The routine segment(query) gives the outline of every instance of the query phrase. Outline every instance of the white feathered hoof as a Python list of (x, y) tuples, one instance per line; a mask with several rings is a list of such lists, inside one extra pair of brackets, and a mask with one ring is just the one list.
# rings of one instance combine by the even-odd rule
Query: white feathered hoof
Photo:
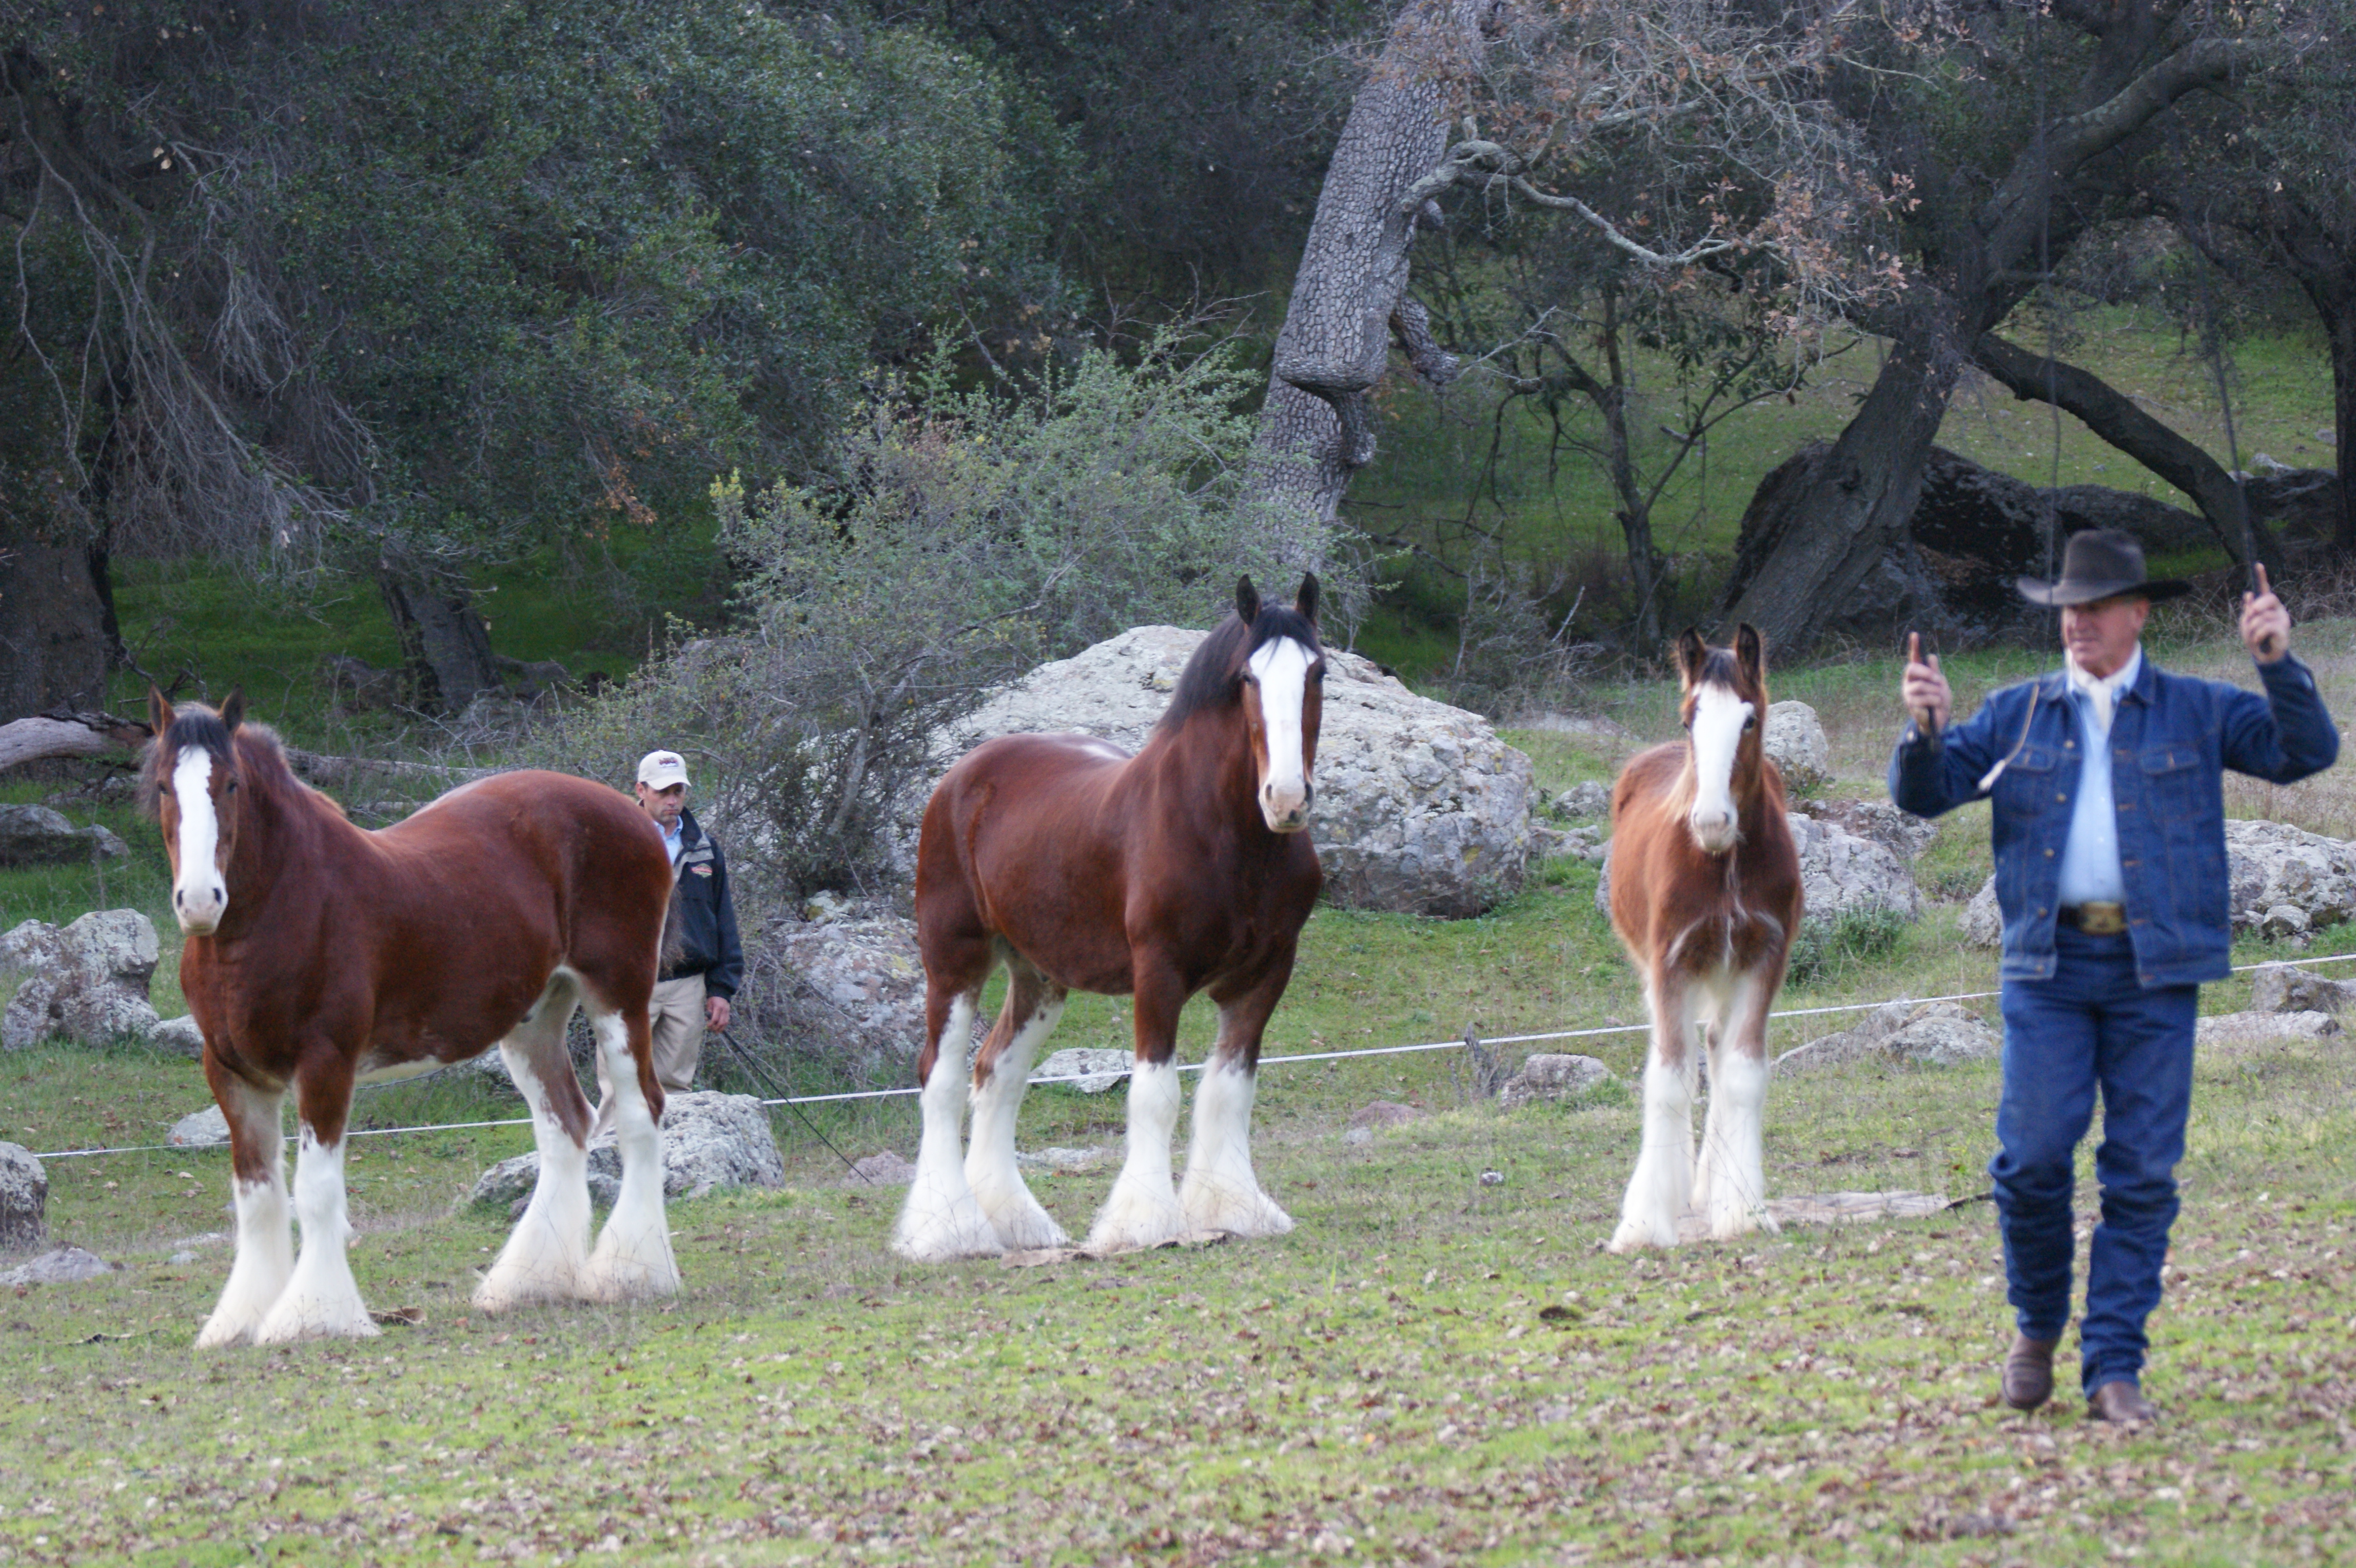
[(900, 1257), (914, 1262), (938, 1263), (1002, 1255), (1007, 1247), (970, 1191), (946, 1192), (920, 1179), (911, 1189), (889, 1246)]
[(1677, 1245), (1679, 1240), (1678, 1229), (1673, 1217), (1665, 1222), (1657, 1217), (1628, 1217), (1622, 1219), (1608, 1246), (1608, 1251), (1617, 1254), (1626, 1254), (1651, 1249), (1667, 1250)]
[(1772, 1235), (1780, 1234), (1780, 1225), (1762, 1205), (1748, 1206), (1738, 1204), (1713, 1205), (1708, 1209), (1708, 1233), (1713, 1240), (1728, 1240), (1756, 1232)]
[(331, 1337), (361, 1338), (378, 1337), (381, 1332), (356, 1294), (346, 1298), (329, 1294), (298, 1294), (291, 1292), (278, 1301), (252, 1336), (256, 1345), (289, 1343), (305, 1339)]
[(1151, 1249), (1187, 1235), (1191, 1229), (1185, 1212), (1165, 1178), (1156, 1190), (1153, 1183), (1131, 1180), (1122, 1177), (1097, 1218), (1087, 1241), (1088, 1251), (1106, 1253)]
[(1288, 1234), (1294, 1227), (1294, 1220), (1255, 1183), (1242, 1189), (1232, 1181), (1189, 1178), (1183, 1187), (1180, 1203), (1190, 1230), (1197, 1231), (1216, 1231), (1245, 1239), (1258, 1239)]
[(985, 1215), (1001, 1250), (1011, 1251), (1059, 1248), (1068, 1245), (1069, 1236), (1026, 1189), (996, 1205), (983, 1205)]

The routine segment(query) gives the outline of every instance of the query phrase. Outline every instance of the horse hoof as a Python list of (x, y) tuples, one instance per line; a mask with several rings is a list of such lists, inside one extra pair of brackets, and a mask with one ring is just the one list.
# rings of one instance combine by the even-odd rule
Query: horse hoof
[(254, 1332), (252, 1340), (256, 1345), (287, 1344), (312, 1338), (364, 1338), (380, 1336), (381, 1330), (357, 1299), (346, 1302), (310, 1298), (281, 1301)]
[(1032, 1214), (1012, 1216), (1002, 1220), (993, 1219), (991, 1224), (999, 1251), (1016, 1251), (1063, 1248), (1069, 1244), (1069, 1235), (1042, 1209)]
[(1293, 1219), (1263, 1192), (1256, 1190), (1248, 1195), (1189, 1192), (1182, 1196), (1182, 1206), (1188, 1230), (1197, 1232), (1222, 1232), (1241, 1239), (1261, 1239), (1286, 1234), (1295, 1228)]
[(232, 1348), (252, 1343), (257, 1325), (248, 1322), (225, 1323), (217, 1316), (207, 1322), (196, 1338), (195, 1347), (199, 1349)]
[(1606, 1247), (1610, 1252), (1623, 1255), (1652, 1249), (1666, 1250), (1676, 1245), (1676, 1233), (1673, 1225), (1665, 1240), (1655, 1226), (1633, 1220), (1623, 1220)]

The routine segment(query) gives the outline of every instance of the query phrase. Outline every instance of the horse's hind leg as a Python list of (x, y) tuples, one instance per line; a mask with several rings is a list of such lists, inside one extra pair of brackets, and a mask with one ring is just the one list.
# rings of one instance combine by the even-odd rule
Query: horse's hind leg
[(1256, 1092), (1256, 1065), (1263, 1029), (1290, 977), (1289, 955), (1280, 972), (1242, 996), (1220, 1002), (1218, 1037), (1195, 1092), (1193, 1133), (1179, 1199), (1191, 1229), (1252, 1237), (1280, 1235), (1293, 1229), (1293, 1220), (1258, 1184), (1249, 1150), (1250, 1121)]
[[(921, 1129), (916, 1170), (890, 1244), (894, 1251), (914, 1262), (935, 1262), (999, 1254), (1004, 1249), (968, 1181), (962, 1154), (968, 1079), (967, 1050), (991, 959), (986, 938), (974, 944), (959, 943), (953, 967), (927, 952), (926, 1039), (919, 1058)], [(1007, 1112), (1011, 1136), (1012, 1110)]]
[(1763, 1169), (1763, 1106), (1769, 1073), (1765, 1057), (1765, 1015), (1772, 991), (1759, 975), (1737, 975), (1711, 1037), (1709, 1101), (1692, 1203), (1708, 1219), (1710, 1236), (1722, 1240), (1756, 1229), (1779, 1230), (1767, 1209)]
[(205, 1068), (230, 1129), (236, 1234), (234, 1261), (223, 1294), (195, 1341), (199, 1348), (250, 1342), (285, 1288), (294, 1268), (280, 1125), (284, 1091), (256, 1089), (216, 1064), (208, 1052)]
[(674, 1294), (682, 1287), (671, 1244), (666, 1215), (662, 1141), (654, 1096), (661, 1092), (652, 1078), (650, 1027), (645, 994), (617, 1011), (589, 986), (583, 993), (616, 1111), (616, 1145), (624, 1165), (619, 1192), (603, 1231), (580, 1274), (581, 1294), (588, 1299), (610, 1302)]
[(300, 1127), (294, 1197), (302, 1240), (293, 1275), (253, 1336), (257, 1343), (279, 1343), (314, 1337), (366, 1337), (380, 1333), (363, 1304), (348, 1262), (349, 1226), (345, 1175), (348, 1122), (352, 1091), (352, 1066), (341, 1051), (328, 1046), (307, 1057), (295, 1080)]
[(1684, 976), (1655, 974), (1645, 986), (1653, 1027), (1644, 1074), (1642, 1145), (1623, 1201), (1622, 1216), (1610, 1244), (1611, 1251), (1624, 1252), (1645, 1247), (1672, 1247), (1678, 1241), (1678, 1221), (1691, 1193), (1694, 1161), (1691, 1119), (1695, 1047), (1688, 984)]
[(592, 1114), (565, 1048), (564, 1035), (579, 994), (570, 972), (559, 969), (530, 1012), (499, 1045), (508, 1072), (530, 1109), (540, 1161), (538, 1178), (524, 1212), (471, 1299), (477, 1309), (493, 1313), (531, 1301), (573, 1297), (579, 1294), (587, 1257), (591, 1211), (587, 1184), (585, 1146)]
[(1127, 1151), (1123, 1167), (1090, 1232), (1088, 1248), (1102, 1252), (1154, 1247), (1184, 1235), (1189, 1228), (1171, 1176), (1171, 1143), (1181, 1108), (1182, 1091), (1173, 1059), (1176, 1026), (1187, 993), (1183, 983), (1172, 972), (1151, 971), (1139, 975), (1134, 993), (1136, 1059), (1128, 1091)]
[(1066, 994), (1019, 956), (1009, 956), (1010, 985), (1002, 1011), (975, 1062), (971, 1136), (964, 1165), (965, 1179), (1001, 1245), (1012, 1251), (1064, 1246), (1069, 1238), (1036, 1200), (1021, 1176), (1015, 1156), (1016, 1115), (1026, 1090), (1031, 1062), (1038, 1043), (1053, 1030), (1064, 1008)]

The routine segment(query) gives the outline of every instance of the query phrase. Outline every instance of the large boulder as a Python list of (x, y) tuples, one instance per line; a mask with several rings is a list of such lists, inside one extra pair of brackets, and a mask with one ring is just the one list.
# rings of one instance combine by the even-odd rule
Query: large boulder
[[(1519, 888), (1532, 856), (1531, 815), (1537, 794), (1529, 758), (1503, 742), (1482, 716), (1419, 696), (1363, 657), (1329, 648), (1311, 830), (1324, 869), (1326, 897), (1343, 906), (1442, 916), (1476, 915)], [(1205, 634), (1168, 626), (1132, 629), (1001, 689), (958, 725), (944, 761), (987, 739), (1006, 734), (1074, 732), (1094, 735), (1133, 751), (1142, 746), (1160, 718), (1179, 675)]]
[(131, 908), (87, 913), (62, 929), (36, 920), (26, 921), (0, 938), (0, 968), (29, 972), (0, 1015), (0, 1047), (16, 1051), (54, 1036), (91, 1046), (126, 1037), (146, 1039), (159, 1022), (148, 997), (149, 983), (159, 958), (156, 932), (145, 915)]
[(1900, 1002), (1878, 1008), (1853, 1028), (1819, 1038), (1783, 1054), (1773, 1064), (1776, 1075), (1846, 1067), (1865, 1061), (1944, 1067), (2001, 1057), (2002, 1036), (1961, 1004), (1951, 1003), (1917, 1004)]
[[(2356, 914), (2356, 844), (2269, 821), (2236, 819), (2223, 823), (2228, 860), (2229, 911), (2233, 927), (2273, 936), (2291, 936), (2339, 923)], [(2001, 945), (2001, 916), (1991, 875), (1966, 909), (1965, 935), (1970, 944), (1992, 950)]]
[(2286, 964), (2265, 964), (2254, 972), (2251, 1012), (2278, 1014), (2314, 1012), (2337, 1015), (2356, 997), (2356, 981), (2329, 977)]
[[(1910, 921), (1920, 915), (1921, 897), (1908, 865), (1888, 847), (1847, 832), (1837, 823), (1794, 812), (1787, 814), (1800, 859), (1804, 904), (1804, 923), (1826, 928), (1845, 914), (1889, 908)], [(1597, 909), (1608, 916), (1612, 864), (1606, 856), (1595, 899)]]
[(0, 1142), (0, 1251), (28, 1250), (46, 1240), (45, 1210), (48, 1185), (44, 1165), (30, 1151), (15, 1143)]
[(2201, 1048), (2265, 1045), (2339, 1036), (2342, 1032), (2340, 1023), (2331, 1013), (2321, 1011), (2271, 1012), (2252, 1010), (2200, 1018), (2196, 1029), (2196, 1047)]
[(1904, 811), (1887, 800), (1804, 800), (1793, 802), (1794, 811), (1882, 845), (1911, 865), (1936, 840), (1938, 830), (1936, 823)]
[(69, 1245), (48, 1251), (17, 1267), (0, 1273), (0, 1288), (16, 1289), (37, 1284), (78, 1283), (112, 1272), (116, 1266), (79, 1247)]
[(1613, 1077), (1602, 1061), (1590, 1056), (1557, 1053), (1535, 1053), (1526, 1059), (1520, 1070), (1501, 1086), (1498, 1097), (1500, 1107), (1508, 1111), (1536, 1101), (1562, 1101), (1576, 1100)]
[(1816, 712), (1804, 702), (1784, 701), (1769, 704), (1762, 744), (1764, 753), (1775, 765), (1788, 791), (1810, 790), (1828, 780), (1831, 775), (1830, 746)]
[(755, 1005), (776, 1008), (782, 1015), (770, 1032), (810, 1045), (855, 1081), (906, 1081), (923, 1043), (926, 983), (913, 920), (893, 915), (875, 918), (773, 921), (751, 945), (747, 970), (756, 974), (776, 972), (786, 983), (760, 988), (772, 993)]
[[(785, 1171), (766, 1110), (754, 1096), (701, 1091), (669, 1095), (662, 1122), (665, 1197), (699, 1197), (723, 1187), (778, 1187), (784, 1186)], [(512, 1208), (528, 1197), (539, 1176), (539, 1155), (534, 1151), (498, 1164), (482, 1174), (468, 1197), (471, 1203)], [(622, 1161), (610, 1143), (589, 1152), (588, 1176), (593, 1200), (609, 1204), (619, 1192)]]
[(45, 805), (0, 805), (0, 865), (88, 863), (94, 854), (113, 859), (129, 854), (128, 847), (120, 837), (101, 825), (77, 828), (63, 814)]

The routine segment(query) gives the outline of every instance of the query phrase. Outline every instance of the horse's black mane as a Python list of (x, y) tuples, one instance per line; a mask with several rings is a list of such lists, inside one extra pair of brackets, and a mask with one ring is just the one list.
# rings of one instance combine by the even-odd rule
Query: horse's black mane
[(1265, 602), (1256, 618), (1248, 624), (1232, 611), (1200, 644), (1179, 678), (1171, 702), (1156, 727), (1175, 730), (1194, 713), (1234, 703), (1239, 695), (1238, 671), (1250, 654), (1266, 643), (1287, 636), (1322, 655), (1322, 645), (1313, 622), (1291, 607)]
[(1740, 665), (1734, 650), (1724, 648), (1709, 648), (1706, 656), (1697, 685), (1719, 684), (1740, 691), (1741, 686)]

